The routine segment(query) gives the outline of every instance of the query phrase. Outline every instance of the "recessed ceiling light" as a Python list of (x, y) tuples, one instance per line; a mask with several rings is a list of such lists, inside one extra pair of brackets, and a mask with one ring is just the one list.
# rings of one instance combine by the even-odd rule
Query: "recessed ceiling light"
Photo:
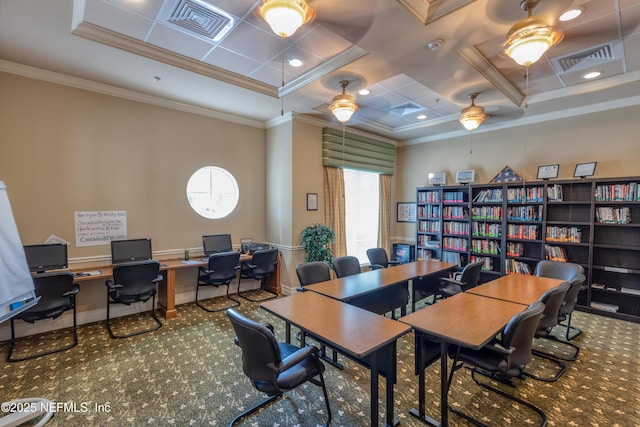
[(303, 65), (303, 61), (301, 59), (297, 58), (292, 58), (288, 60), (289, 65), (293, 67), (299, 67)]
[(559, 16), (559, 20), (564, 22), (572, 20), (576, 18), (581, 15), (584, 11), (586, 9), (583, 7), (579, 7), (581, 8), (576, 8), (568, 10), (564, 12)]
[(360, 95), (365, 96), (370, 94), (371, 93), (369, 89), (362, 89), (357, 93)]
[(422, 120), (426, 119), (427, 117), (426, 115), (422, 114), (420, 115), (419, 116), (418, 114), (417, 119)]
[(439, 49), (444, 44), (444, 40), (442, 39), (435, 39), (428, 43), (426, 47), (431, 50), (435, 51)]
[(583, 76), (584, 79), (593, 79), (599, 77), (601, 74), (601, 72), (597, 71), (593, 71), (595, 72), (590, 72), (584, 75)]

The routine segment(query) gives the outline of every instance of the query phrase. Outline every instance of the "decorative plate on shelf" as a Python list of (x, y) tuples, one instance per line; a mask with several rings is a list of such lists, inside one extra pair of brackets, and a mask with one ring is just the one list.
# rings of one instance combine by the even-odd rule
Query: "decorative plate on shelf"
[(495, 183), (520, 182), (524, 180), (512, 169), (508, 165), (503, 168), (501, 172), (496, 175), (490, 182)]

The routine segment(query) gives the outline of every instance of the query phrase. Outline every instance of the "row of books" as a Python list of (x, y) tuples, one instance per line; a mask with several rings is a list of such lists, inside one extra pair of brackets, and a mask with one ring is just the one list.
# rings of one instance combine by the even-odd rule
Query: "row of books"
[(538, 202), (542, 203), (544, 196), (544, 191), (543, 187), (529, 187), (525, 188), (511, 188), (507, 189), (507, 201), (515, 203), (531, 202), (538, 203)]
[(509, 220), (532, 221), (542, 221), (543, 216), (542, 211), (543, 213), (542, 204), (537, 206), (527, 206), (509, 207), (507, 210), (507, 217)]
[(421, 203), (439, 203), (440, 201), (440, 192), (438, 191), (422, 191), (418, 192), (418, 202)]
[(640, 201), (640, 184), (635, 182), (629, 182), (631, 183), (624, 184), (596, 185), (595, 199), (597, 201)]
[(631, 207), (596, 207), (596, 219), (598, 223), (605, 223), (626, 224), (631, 223)]
[(498, 203), (502, 202), (503, 191), (500, 187), (495, 189), (483, 189), (474, 197), (473, 202), (480, 203)]
[(527, 263), (511, 259), (506, 259), (505, 269), (507, 274), (511, 274), (513, 273), (520, 274), (524, 274), (531, 275), (532, 273), (531, 269)]
[(473, 222), (472, 225), (472, 235), (480, 237), (501, 237), (501, 224), (497, 223)]
[(547, 186), (547, 193), (548, 201), (563, 201), (563, 191), (562, 193), (563, 188), (562, 185), (556, 184), (552, 185)]
[(575, 243), (582, 243), (582, 232), (581, 228), (577, 227), (570, 227), (548, 226), (546, 229), (546, 241), (554, 242)]
[(467, 194), (466, 192), (458, 191), (443, 192), (443, 199), (444, 203), (462, 203), (467, 201)]
[(472, 207), (472, 219), (481, 219), (502, 220), (502, 207), (492, 206), (494, 207), (485, 206), (480, 207)]
[(524, 246), (522, 243), (508, 242), (506, 246), (507, 255), (510, 256), (516, 256), (518, 257), (523, 255), (524, 251)]
[(442, 241), (442, 248), (459, 251), (468, 251), (468, 239), (463, 238), (449, 237), (445, 237)]
[(418, 218), (439, 218), (442, 216), (441, 213), (441, 207), (437, 205), (429, 205), (425, 206), (418, 206)]
[(470, 224), (465, 222), (444, 221), (444, 229), (443, 233), (446, 234), (469, 235), (470, 229)]
[(493, 260), (491, 257), (487, 257), (471, 256), (471, 262), (474, 262), (482, 260), (483, 261), (483, 265), (481, 269), (485, 271), (493, 271)]
[(535, 225), (527, 225), (519, 224), (521, 225), (513, 224), (507, 224), (507, 238), (527, 240), (539, 240), (539, 226)]
[(567, 254), (565, 249), (561, 247), (555, 246), (545, 245), (545, 251), (547, 260), (563, 262), (567, 262)]
[(432, 236), (421, 234), (422, 235), (418, 235), (418, 237), (417, 242), (418, 246), (431, 248), (436, 249), (440, 248), (440, 242), (436, 240), (432, 240)]
[(462, 261), (461, 256), (459, 253), (443, 251), (441, 261), (444, 262), (452, 263), (456, 264), (460, 266)]
[(479, 240), (473, 239), (471, 245), (471, 252), (496, 255), (500, 253), (500, 243), (492, 240)]
[(443, 217), (446, 218), (463, 219), (468, 218), (468, 209), (464, 207), (460, 206), (445, 206), (443, 209)]
[(418, 230), (419, 232), (423, 232), (440, 233), (441, 231), (441, 226), (439, 221), (431, 221), (419, 220), (418, 223)]

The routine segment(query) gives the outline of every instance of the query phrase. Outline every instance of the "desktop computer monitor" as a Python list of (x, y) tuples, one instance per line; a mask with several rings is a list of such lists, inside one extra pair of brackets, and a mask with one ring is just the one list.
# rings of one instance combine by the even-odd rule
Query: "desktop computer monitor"
[(209, 256), (216, 253), (227, 252), (232, 252), (232, 242), (230, 234), (214, 234), (212, 235), (203, 235), (202, 238), (204, 255)]
[(111, 254), (112, 264), (117, 264), (126, 262), (150, 260), (152, 259), (151, 239), (130, 239), (126, 240), (117, 240), (111, 241)]
[(24, 250), (28, 266), (30, 271), (40, 273), (51, 270), (67, 268), (68, 262), (67, 245), (63, 244), (39, 244), (37, 245), (25, 245)]

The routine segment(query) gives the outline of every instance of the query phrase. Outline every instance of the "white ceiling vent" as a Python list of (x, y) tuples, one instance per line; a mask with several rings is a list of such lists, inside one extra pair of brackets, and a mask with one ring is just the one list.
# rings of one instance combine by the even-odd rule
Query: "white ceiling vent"
[(623, 57), (622, 44), (618, 41), (597, 46), (566, 56), (552, 59), (553, 64), (559, 74), (577, 71), (616, 60)]
[(392, 113), (401, 116), (403, 116), (424, 110), (424, 107), (421, 106), (412, 102), (408, 102), (403, 104), (392, 107), (387, 110)]
[(186, 32), (210, 42), (221, 40), (224, 36), (234, 25), (234, 18), (229, 14), (205, 2), (198, 0), (178, 0), (174, 8), (164, 8), (168, 11), (165, 17), (165, 22)]

